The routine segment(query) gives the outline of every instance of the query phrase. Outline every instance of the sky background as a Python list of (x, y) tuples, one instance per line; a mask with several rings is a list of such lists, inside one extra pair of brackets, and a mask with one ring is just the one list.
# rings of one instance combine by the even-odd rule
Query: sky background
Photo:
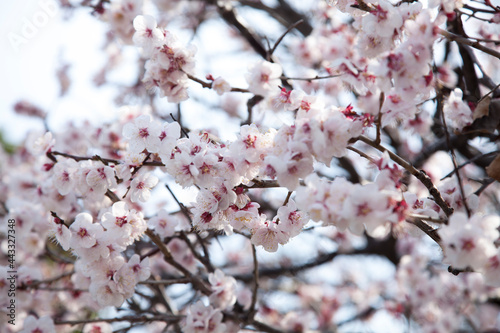
[[(104, 118), (113, 118), (109, 111), (112, 104), (112, 93), (107, 89), (96, 90), (91, 84), (92, 77), (103, 64), (104, 58), (99, 56), (99, 50), (104, 38), (104, 24), (87, 14), (80, 12), (70, 16), (58, 9), (48, 15), (41, 4), (44, 0), (4, 1), (0, 6), (0, 47), (3, 59), (0, 63), (0, 73), (4, 79), (0, 81), (0, 127), (7, 140), (20, 144), (28, 131), (36, 129), (43, 130), (41, 122), (28, 117), (16, 115), (12, 110), (13, 105), (18, 101), (23, 99), (39, 106), (46, 111), (50, 110), (48, 120), (49, 128), (57, 129), (68, 120), (73, 119), (77, 122), (86, 119), (96, 122)], [(67, 96), (59, 98), (60, 87), (56, 77), (56, 70), (66, 61), (71, 62), (70, 74), (78, 73), (78, 80), (73, 81)], [(39, 26), (33, 25), (36, 29), (31, 35), (27, 35), (27, 27), (37, 22)], [(16, 45), (15, 40), (23, 41)]]

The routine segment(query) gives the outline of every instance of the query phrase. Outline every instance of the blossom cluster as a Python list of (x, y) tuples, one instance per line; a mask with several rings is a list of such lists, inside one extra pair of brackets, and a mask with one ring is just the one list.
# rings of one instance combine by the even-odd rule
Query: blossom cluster
[(401, 172), (397, 166), (388, 166), (382, 158), (378, 164), (382, 168), (374, 183), (360, 184), (354, 184), (342, 177), (338, 177), (331, 181), (320, 178), (314, 173), (305, 178), (305, 186), (298, 188), (296, 199), (301, 209), (308, 212), (312, 220), (328, 225), (334, 225), (341, 231), (348, 229), (355, 234), (360, 235), (365, 231), (369, 234), (376, 237), (384, 237), (391, 229), (391, 225), (397, 224), (405, 219), (407, 211), (407, 205), (399, 190)]
[[(425, 332), (448, 332), (470, 327), (476, 331), (498, 330), (498, 309), (494, 305), (500, 284), (499, 216), (486, 214), (498, 200), (498, 185), (482, 181), (480, 189), (474, 182), (483, 177), (488, 148), (475, 144), (461, 132), (475, 122), (473, 95), (466, 75), (452, 66), (447, 48), (444, 62), (437, 61), (435, 52), (444, 23), (461, 19), (462, 1), (441, 0), (404, 2), (343, 0), (322, 2), (312, 12), (311, 31), (298, 38), (290, 28), (261, 59), (244, 65), (248, 72), (238, 73), (246, 88), (234, 88), (223, 77), (204, 76), (208, 82), (198, 79), (195, 69), (196, 47), (180, 43), (165, 23), (178, 19), (196, 35), (201, 24), (219, 14), (255, 47), (259, 39), (238, 14), (240, 8), (229, 1), (210, 2), (113, 0), (90, 5), (109, 25), (110, 69), (128, 46), (139, 53), (137, 85), (123, 90), (144, 104), (146, 91), (151, 108), (128, 107), (115, 122), (94, 127), (90, 123), (68, 124), (62, 132), (33, 133), (12, 156), (0, 149), (0, 215), (16, 222), (18, 278), (18, 309), (24, 324), (21, 332), (51, 332), (70, 328), (58, 319), (76, 319), (109, 306), (143, 314), (146, 322), (158, 314), (169, 314), (146, 329), (152, 332), (179, 330), (189, 333), (250, 330), (304, 332), (309, 330), (332, 331), (351, 321), (369, 322), (372, 313), (382, 308), (397, 318), (416, 323)], [(191, 81), (204, 87), (222, 104), (239, 93), (247, 103), (248, 117), (230, 139), (217, 138), (215, 130), (198, 130), (178, 107), (178, 121), (166, 122), (163, 110), (192, 98), (193, 103), (207, 101), (188, 88)], [(454, 170), (456, 175), (440, 181), (423, 165), (430, 153), (445, 149), (431, 141), (450, 144), (448, 130), (466, 141), (467, 149), (457, 149), (470, 160)], [(327, 261), (341, 254), (385, 257), (394, 270), (388, 273), (397, 283), (377, 281), (374, 277), (345, 268), (333, 269)], [(178, 210), (174, 211), (164, 201), (150, 200), (173, 181), (192, 195), (180, 200), (170, 191)], [(300, 263), (285, 250), (274, 254), (291, 240), (318, 254), (314, 260)], [(46, 121), (47, 112), (24, 101), (14, 106), (17, 113)], [(430, 237), (436, 242), (430, 247), (456, 277), (417, 250), (428, 244), (418, 237)], [(283, 278), (287, 272), (301, 272), (324, 264), (331, 274), (306, 274), (294, 279)], [(7, 295), (9, 266), (0, 263), (0, 292)], [(93, 323), (82, 328), (82, 332), (112, 332), (111, 324)], [(236, 237), (243, 237), (241, 248), (255, 255), (249, 259), (239, 252), (228, 250)], [(286, 1), (264, 6), (285, 23), (288, 18), (279, 16)], [(293, 302), (275, 305), (273, 297), (289, 290)], [(485, 15), (498, 22), (498, 9), (485, 0)], [(482, 28), (478, 32), (493, 49), (496, 35)], [(335, 322), (347, 308), (357, 312), (354, 318)], [(166, 295), (180, 285), (189, 285), (179, 298)], [(340, 271), (335, 282), (309, 282)], [(335, 165), (337, 160), (351, 178), (340, 177)], [(259, 262), (263, 256), (280, 260), (278, 265)], [(483, 76), (478, 82), (487, 86), (491, 80), (478, 64)], [(288, 193), (285, 200), (272, 192), (274, 187)], [(484, 94), (482, 85), (477, 91), (497, 100), (495, 89)], [(367, 168), (357, 160), (367, 160), (377, 168)], [(292, 51), (292, 58), (280, 55), (281, 49)], [(435, 102), (438, 112), (433, 116), (428, 106)], [(0, 224), (0, 234), (7, 235), (7, 227)], [(381, 158), (371, 157), (375, 150), (383, 154)], [(349, 15), (350, 19), (339, 18), (339, 12)], [(8, 301), (0, 299), (4, 312)], [(498, 69), (491, 64), (492, 78)], [(159, 90), (160, 102), (152, 93)], [(54, 298), (45, 296), (54, 289)]]
[(145, 86), (149, 90), (157, 87), (160, 91), (161, 96), (167, 97), (168, 101), (174, 103), (178, 103), (188, 99), (187, 86), (188, 88), (188, 74), (193, 74), (194, 66), (194, 54), (196, 50), (192, 47), (187, 48), (180, 45), (172, 34), (157, 27), (155, 19), (151, 16), (137, 16), (134, 20), (135, 33), (133, 39), (135, 44), (142, 48), (144, 57), (148, 59), (145, 65), (146, 70), (143, 80)]

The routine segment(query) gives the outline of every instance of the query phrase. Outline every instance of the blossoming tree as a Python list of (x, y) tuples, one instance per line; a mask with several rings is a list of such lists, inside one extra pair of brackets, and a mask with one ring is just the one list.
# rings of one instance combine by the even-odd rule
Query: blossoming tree
[[(314, 1), (294, 4), (286, 1), (220, 0), (181, 1), (177, 0), (83, 0), (59, 2), (64, 11), (85, 11), (108, 24), (107, 64), (97, 76), (96, 84), (105, 85), (122, 52), (136, 52), (136, 84), (122, 87), (117, 100), (121, 107), (113, 124), (68, 126), (62, 132), (50, 129), (13, 150), (2, 149), (0, 202), (2, 251), (7, 255), (0, 263), (1, 325), (7, 332), (142, 332), (322, 332), (376, 330), (379, 326), (428, 332), (493, 331), (500, 329), (500, 259), (499, 240), (500, 160), (497, 146), (500, 124), (500, 7), (491, 0), (460, 1), (446, 0), (413, 1), (363, 0)], [(212, 36), (235, 46), (230, 54), (220, 55), (198, 36), (211, 24), (227, 35)], [(47, 112), (23, 100), (15, 105), (16, 112), (45, 120)], [(226, 123), (203, 127), (214, 115)], [(230, 58), (221, 66), (209, 65), (219, 57)], [(203, 109), (203, 119), (195, 119), (192, 109)], [(189, 38), (178, 38), (173, 26)]]

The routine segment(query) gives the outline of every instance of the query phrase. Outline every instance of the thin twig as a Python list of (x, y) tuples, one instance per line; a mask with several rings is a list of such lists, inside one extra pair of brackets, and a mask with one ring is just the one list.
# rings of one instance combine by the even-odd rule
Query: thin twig
[(380, 144), (381, 140), (381, 130), (382, 124), (381, 126), (382, 120), (382, 108), (384, 103), (385, 97), (384, 93), (382, 91), (379, 97), (379, 110), (378, 115), (376, 119), (376, 137), (375, 142), (376, 144)]
[(318, 75), (312, 78), (294, 77), (281, 76), (280, 79), (285, 80), (296, 80), (309, 81), (325, 79), (334, 78), (342, 76), (344, 74), (336, 74), (334, 75), (322, 76), (318, 76)]
[(440, 224), (446, 224), (447, 222), (446, 220), (433, 218), (429, 216), (418, 214), (408, 214), (408, 217), (413, 218), (420, 219), (422, 220)]
[(194, 288), (199, 290), (206, 295), (210, 295), (212, 292), (211, 288), (206, 285), (198, 276), (194, 275), (186, 268), (175, 260), (174, 259), (170, 251), (161, 240), (153, 231), (148, 229), (145, 233), (158, 247), (164, 256), (165, 261), (184, 274), (184, 276), (190, 279), (192, 284)]
[(278, 46), (286, 35), (292, 30), (304, 22), (304, 19), (300, 19), (300, 20), (296, 22), (287, 29), (278, 39), (271, 50), (269, 52), (268, 58), (270, 59)]
[(347, 149), (352, 151), (363, 157), (369, 161), (373, 163), (375, 163), (374, 159), (368, 155), (356, 148), (351, 146), (348, 146)]
[(479, 104), (481, 102), (491, 94), (497, 89), (500, 87), (500, 84), (497, 85), (486, 94), (479, 99), (476, 104)]
[(79, 161), (90, 160), (103, 162), (105, 164), (111, 163), (115, 164), (119, 164), (121, 162), (120, 161), (112, 159), (103, 158), (97, 155), (95, 155), (91, 157), (87, 157), (77, 156), (69, 154), (56, 151), (51, 151), (53, 152), (48, 152), (47, 155), (51, 155), (60, 156), (73, 159), (74, 160), (78, 162)]
[[(212, 89), (213, 82), (207, 82), (193, 76), (187, 73), (186, 73), (189, 79), (198, 83), (203, 87), (205, 88)], [(251, 92), (247, 89), (241, 88), (235, 88), (231, 87), (230, 91), (233, 92), (241, 92), (246, 93)]]
[(240, 125), (249, 125), (252, 123), (253, 107), (264, 99), (265, 98), (259, 95), (255, 95), (247, 101), (247, 108), (248, 114), (247, 119)]
[[(209, 252), (205, 252), (205, 256), (201, 256), (196, 250), (194, 246), (187, 236), (184, 231), (180, 231), (180, 238), (184, 240), (190, 249), (196, 259), (198, 259), (206, 268), (211, 273), (215, 271), (215, 269), (211, 263), (207, 255), (208, 253)], [(196, 234), (199, 236), (197, 233)]]
[(441, 29), (440, 28), (439, 33), (439, 34), (452, 41), (470, 46), (484, 52), (485, 53), (500, 59), (500, 52), (497, 51), (490, 48), (488, 48), (480, 44), (479, 42), (475, 41), (471, 41), (471, 40), (461, 36), (457, 35), (445, 30)]
[(73, 269), (72, 271), (68, 272), (62, 274), (48, 279), (42, 280), (34, 280), (32, 281), (28, 284), (22, 284), (17, 287), (19, 289), (36, 289), (36, 287), (42, 284), (50, 284), (64, 278), (71, 276), (75, 272)]
[(444, 176), (440, 179), (441, 181), (452, 176), (456, 171), (477, 160), (481, 158), (487, 157), (491, 155), (495, 155), (499, 153), (500, 151), (500, 150), (498, 150), (484, 154), (482, 154), (470, 159), (462, 164), (458, 166), (456, 170), (455, 169), (450, 172), (446, 175)]
[(186, 217), (189, 221), (192, 226), (192, 219), (187, 208), (181, 203), (173, 192), (168, 185), (165, 185), (167, 189), (170, 193), (180, 208), (182, 212)]
[(183, 319), (186, 316), (178, 315), (180, 316), (168, 315), (149, 316), (151, 317), (145, 316), (126, 316), (115, 318), (110, 318), (106, 319), (102, 318), (93, 319), (73, 320), (66, 320), (68, 321), (60, 320), (54, 320), (54, 325), (75, 325), (91, 323), (104, 322), (110, 323), (115, 322), (119, 322), (126, 321), (130, 323), (145, 322), (160, 321), (169, 322), (173, 322), (173, 321), (177, 322)]
[(421, 219), (413, 218), (415, 219), (411, 219), (405, 220), (409, 223), (416, 226), (431, 238), (438, 244), (440, 245), (441, 241), (441, 239), (437, 231), (437, 229), (435, 229), (431, 226), (422, 220)]
[[(172, 113), (170, 113), (171, 118), (180, 125), (181, 132), (187, 137), (185, 138), (189, 138), (189, 136), (180, 122), (176, 120)], [(179, 112), (180, 115), (180, 104), (178, 104)], [(179, 118), (180, 120), (180, 117)]]
[(151, 285), (164, 285), (183, 284), (189, 283), (192, 281), (188, 278), (178, 278), (178, 279), (158, 280), (149, 280), (138, 282), (138, 284)]
[(255, 315), (256, 311), (257, 296), (259, 285), (259, 274), (258, 263), (256, 247), (252, 244), (251, 244), (253, 259), (254, 271), (253, 276), (254, 274), (254, 288), (252, 292), (252, 299), (250, 307), (248, 312), (251, 319), (253, 319)]

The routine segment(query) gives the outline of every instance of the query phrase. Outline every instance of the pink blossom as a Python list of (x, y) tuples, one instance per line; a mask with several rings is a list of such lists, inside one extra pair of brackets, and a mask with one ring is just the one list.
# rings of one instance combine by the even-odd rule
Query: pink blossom
[(152, 175), (152, 173), (143, 173), (136, 175), (131, 183), (130, 188), (130, 198), (133, 203), (139, 201), (144, 202), (148, 201), (151, 195), (151, 191), (153, 187), (155, 187), (159, 180), (156, 176)]
[(70, 191), (74, 190), (75, 184), (76, 186), (77, 177), (78, 163), (71, 159), (66, 159), (56, 164), (53, 169), (53, 181), (54, 185), (61, 195), (67, 195)]
[(249, 67), (248, 72), (245, 77), (247, 82), (249, 85), (249, 90), (253, 93), (259, 95), (266, 96), (277, 87), (280, 83), (280, 77), (282, 73), (282, 69), (280, 65), (275, 63), (271, 63), (264, 60), (262, 60), (256, 63), (255, 63)]
[(24, 326), (20, 333), (31, 333), (35, 332), (38, 333), (52, 333), (56, 331), (53, 320), (48, 316), (44, 316), (37, 319), (34, 316), (30, 315), (24, 320)]
[(152, 52), (155, 47), (159, 47), (163, 41), (164, 37), (165, 37), (162, 31), (157, 27), (156, 21), (153, 16), (145, 15), (138, 15), (133, 21), (133, 26), (136, 31), (134, 34), (133, 39), (134, 43), (142, 48), (145, 56), (149, 56)]
[(476, 270), (484, 269), (487, 265), (490, 258), (497, 254), (497, 250), (493, 242), (498, 238), (500, 234), (497, 229), (500, 225), (500, 217), (491, 215), (485, 216), (474, 214), (469, 220), (464, 213), (456, 212), (450, 218), (447, 224), (437, 230), (442, 239), (443, 248), (445, 257), (444, 260), (457, 269), (463, 269), (470, 267)]
[(226, 325), (222, 323), (223, 315), (220, 309), (215, 309), (211, 306), (205, 306), (201, 300), (200, 300), (188, 308), (186, 320), (182, 325), (183, 332), (188, 333), (222, 333), (226, 332)]
[(222, 95), (225, 93), (230, 91), (231, 90), (231, 86), (230, 85), (227, 81), (220, 77), (217, 77), (212, 83), (212, 89), (214, 89), (217, 93), (218, 95)]
[(283, 245), (287, 243), (290, 237), (290, 236), (286, 231), (280, 230), (278, 224), (274, 221), (267, 221), (262, 219), (257, 227), (253, 230), (251, 240), (252, 244), (257, 246), (261, 245), (266, 251), (271, 252), (276, 252), (278, 248), (278, 243)]
[(223, 310), (231, 308), (235, 303), (237, 298), (236, 293), (236, 280), (231, 276), (226, 276), (220, 269), (216, 269), (214, 273), (210, 273), (208, 279), (211, 285), (213, 292), (209, 297), (211, 304)]
[(92, 223), (92, 216), (87, 213), (81, 213), (76, 216), (75, 220), (69, 228), (72, 234), (70, 244), (72, 248), (89, 248), (95, 245), (96, 241), (96, 235), (104, 231), (101, 225), (97, 223)]
[(459, 88), (455, 88), (450, 94), (444, 105), (443, 111), (449, 123), (449, 125), (460, 130), (465, 126), (471, 124), (473, 120), (472, 116), (472, 112), (469, 107), (462, 99), (463, 93)]
[(150, 152), (155, 153), (159, 151), (160, 141), (161, 127), (160, 123), (152, 119), (152, 117), (148, 115), (142, 115), (135, 119), (134, 123), (127, 123), (123, 128), (123, 135), (128, 141), (130, 150), (135, 153), (141, 153), (145, 148)]
[(157, 215), (153, 217), (148, 220), (148, 225), (161, 237), (169, 237), (175, 234), (175, 228), (179, 223), (178, 219), (172, 215), (170, 215), (165, 209), (161, 209)]

